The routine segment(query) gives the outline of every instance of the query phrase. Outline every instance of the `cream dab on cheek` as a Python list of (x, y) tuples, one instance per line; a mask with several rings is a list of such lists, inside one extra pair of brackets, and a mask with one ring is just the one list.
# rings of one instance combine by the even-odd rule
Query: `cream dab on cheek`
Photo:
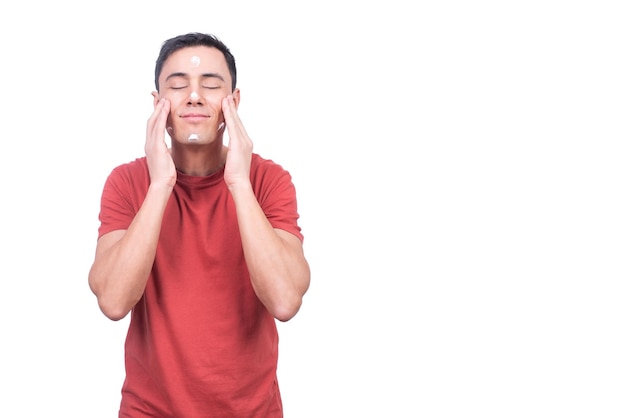
[(196, 67), (199, 66), (200, 62), (200, 58), (197, 56), (192, 56), (190, 60), (192, 66)]

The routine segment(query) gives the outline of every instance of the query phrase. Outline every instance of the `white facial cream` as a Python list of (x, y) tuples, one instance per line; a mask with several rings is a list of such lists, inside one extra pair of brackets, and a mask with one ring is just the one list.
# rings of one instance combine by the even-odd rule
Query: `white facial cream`
[(190, 134), (189, 138), (188, 136), (188, 141), (193, 142), (193, 141), (197, 141), (199, 138), (197, 134)]
[(196, 67), (199, 66), (200, 62), (200, 58), (199, 57), (194, 55), (194, 56), (191, 57), (190, 61), (192, 66)]

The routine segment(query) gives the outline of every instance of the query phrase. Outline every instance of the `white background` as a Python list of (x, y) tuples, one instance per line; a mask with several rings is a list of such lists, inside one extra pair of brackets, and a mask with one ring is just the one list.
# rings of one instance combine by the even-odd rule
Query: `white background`
[(312, 285), (296, 318), (278, 327), (281, 336), (279, 373), (286, 418), (327, 417), (626, 417), (625, 210), (626, 16), (618, 1), (383, 1), (250, 2), (206, 1), (132, 2), (4, 2), (0, 9), (1, 152), (0, 259), (0, 417), (116, 417), (123, 374), (123, 342), (128, 322), (110, 322), (100, 312), (86, 282), (96, 243), (100, 192), (111, 168), (142, 155), (146, 121), (152, 111), (153, 65), (163, 40), (188, 31), (213, 32), (225, 41), (237, 59), (242, 97), (240, 115), (259, 153), (291, 171), (298, 193), (305, 247), (312, 269)]

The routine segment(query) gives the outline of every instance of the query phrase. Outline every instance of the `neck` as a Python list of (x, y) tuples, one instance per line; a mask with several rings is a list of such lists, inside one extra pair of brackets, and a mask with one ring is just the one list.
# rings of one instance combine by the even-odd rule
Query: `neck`
[(227, 149), (223, 144), (219, 143), (214, 145), (212, 144), (199, 145), (193, 144), (186, 145), (178, 144), (173, 144), (172, 149), (172, 157), (177, 170), (185, 174), (196, 176), (207, 176), (222, 168), (226, 160)]

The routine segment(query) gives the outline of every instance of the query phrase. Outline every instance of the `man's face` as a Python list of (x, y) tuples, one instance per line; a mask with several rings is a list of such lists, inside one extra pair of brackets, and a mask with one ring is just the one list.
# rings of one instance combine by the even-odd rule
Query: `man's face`
[[(192, 143), (204, 144), (212, 142), (217, 138), (221, 138), (224, 130), (224, 120), (221, 104), (223, 98), (229, 94), (233, 93), (231, 89), (232, 82), (225, 58), (219, 49), (202, 46), (184, 48), (175, 52), (166, 60), (159, 78), (159, 93), (154, 93), (155, 103), (160, 98), (166, 98), (171, 102), (170, 113), (167, 122), (167, 131), (173, 141), (187, 144)], [(233, 95), (238, 103), (238, 91)]]

